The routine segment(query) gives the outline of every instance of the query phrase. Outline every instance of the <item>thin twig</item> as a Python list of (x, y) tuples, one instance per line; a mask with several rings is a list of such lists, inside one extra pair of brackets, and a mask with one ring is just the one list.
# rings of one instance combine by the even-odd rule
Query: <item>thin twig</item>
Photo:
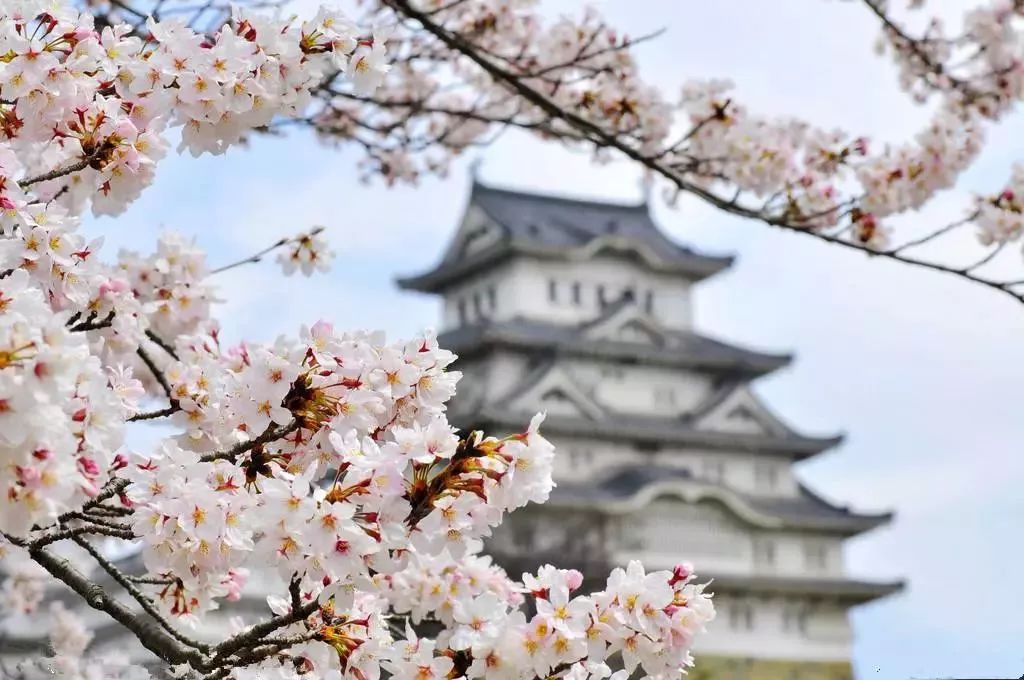
[(163, 373), (155, 363), (145, 348), (140, 345), (137, 350), (137, 354), (150, 371), (153, 376), (158, 382), (168, 398), (172, 398), (172, 388)]
[(138, 413), (128, 418), (127, 421), (132, 422), (151, 420), (166, 417), (172, 415), (180, 410), (180, 407), (177, 401), (173, 401), (168, 407), (155, 411)]
[(224, 459), (233, 460), (239, 455), (259, 446), (279, 439), (299, 429), (300, 421), (296, 419), (284, 426), (274, 427), (273, 423), (261, 434), (255, 438), (238, 444), (228, 450), (207, 454), (201, 457), (200, 461), (207, 462)]
[(62, 177), (84, 169), (89, 166), (97, 154), (94, 153), (88, 157), (68, 166), (50, 171), (30, 178), (24, 179), (18, 182), (19, 187), (26, 188), (34, 184)]
[(172, 344), (163, 339), (150, 329), (146, 329), (145, 333), (147, 337), (161, 348), (165, 352), (170, 356), (177, 361), (179, 358)]

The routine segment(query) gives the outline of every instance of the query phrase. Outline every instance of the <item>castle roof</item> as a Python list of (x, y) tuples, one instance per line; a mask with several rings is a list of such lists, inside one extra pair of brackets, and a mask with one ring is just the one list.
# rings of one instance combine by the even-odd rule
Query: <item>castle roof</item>
[[(438, 339), (441, 345), (466, 359), (499, 346), (536, 352), (555, 353), (565, 356), (589, 357), (666, 366), (728, 372), (757, 377), (786, 366), (792, 360), (791, 355), (764, 353), (714, 339), (691, 331), (667, 330), (649, 335), (651, 342), (637, 342), (605, 337), (593, 337), (587, 332), (594, 322), (582, 325), (568, 325), (518, 317), (502, 321), (488, 321), (465, 325), (441, 334)], [(605, 314), (609, 315), (615, 310), (610, 307)]]
[(701, 572), (699, 580), (709, 579), (711, 583), (709, 590), (715, 593), (736, 592), (746, 595), (752, 594), (771, 595), (808, 595), (838, 600), (852, 604), (861, 604), (903, 591), (906, 583), (902, 580), (883, 582), (844, 578), (787, 577), (783, 576), (757, 575), (750, 576), (707, 573)]
[[(612, 441), (659, 445), (672, 444), (718, 450), (783, 455), (798, 460), (810, 457), (839, 445), (843, 440), (843, 435), (820, 437), (804, 435), (789, 429), (771, 432), (740, 432), (705, 429), (692, 417), (675, 417), (653, 416), (608, 411), (602, 409), (598, 418), (579, 415), (548, 414), (544, 422), (544, 431), (548, 434), (595, 438)], [(534, 413), (530, 411), (521, 411), (508, 407), (514, 396), (499, 403), (476, 403), (450, 413), (449, 419), (463, 429), (477, 428), (496, 430), (519, 431)]]
[[(850, 605), (862, 604), (902, 591), (905, 586), (905, 581), (873, 581), (840, 577), (794, 576), (767, 574), (749, 574), (719, 573), (698, 569), (697, 583), (710, 583), (707, 590), (715, 594), (734, 593), (742, 595), (807, 596), (828, 599)], [(495, 562), (512, 574), (535, 570), (537, 564), (556, 563), (562, 568), (579, 570), (586, 575), (605, 574), (615, 565), (605, 556), (585, 556), (573, 553), (547, 551), (533, 552), (528, 554), (493, 551)], [(591, 587), (600, 588), (603, 584), (603, 576), (591, 580)]]
[[(467, 276), (516, 254), (526, 254), (537, 257), (571, 260), (586, 259), (605, 250), (624, 252), (640, 257), (651, 269), (683, 275), (693, 280), (702, 279), (721, 271), (732, 263), (733, 258), (705, 255), (673, 242), (654, 223), (647, 203), (627, 204), (539, 195), (489, 187), (474, 181), (467, 211), (478, 209), (487, 217), (488, 225), (475, 230), (463, 231), (451, 242), (440, 263), (428, 272), (397, 280), (400, 287), (425, 292), (437, 292)], [(485, 236), (487, 243), (479, 248), (470, 248), (474, 239)]]
[(549, 502), (551, 507), (579, 507), (610, 513), (638, 510), (655, 498), (665, 495), (676, 495), (690, 501), (710, 499), (722, 502), (747, 523), (764, 528), (817, 530), (852, 535), (884, 525), (892, 520), (892, 513), (861, 513), (844, 506), (835, 505), (801, 485), (798, 495), (790, 497), (766, 496), (741, 493), (722, 485), (695, 479), (687, 469), (653, 465), (630, 465), (613, 469), (596, 482), (580, 483), (561, 483), (553, 490)]

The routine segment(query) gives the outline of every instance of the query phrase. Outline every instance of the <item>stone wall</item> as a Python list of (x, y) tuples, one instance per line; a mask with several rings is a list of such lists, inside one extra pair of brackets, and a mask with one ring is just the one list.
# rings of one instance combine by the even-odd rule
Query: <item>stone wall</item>
[(729, 658), (701, 655), (696, 657), (696, 665), (686, 676), (687, 680), (853, 680), (852, 666), (847, 662), (819, 662)]

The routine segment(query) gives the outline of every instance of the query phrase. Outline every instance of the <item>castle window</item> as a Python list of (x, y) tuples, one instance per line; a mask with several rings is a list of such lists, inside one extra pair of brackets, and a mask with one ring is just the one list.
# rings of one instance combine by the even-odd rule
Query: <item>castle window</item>
[(775, 464), (762, 462), (755, 465), (755, 487), (760, 491), (774, 491), (778, 485), (778, 468)]
[(623, 291), (621, 297), (622, 300), (635, 301), (635, 293), (634, 289), (630, 287), (626, 287)]
[(729, 608), (729, 625), (732, 630), (739, 631), (752, 631), (754, 628), (754, 616), (753, 607), (748, 603), (734, 603)]
[(804, 545), (804, 554), (805, 564), (809, 569), (820, 570), (825, 570), (828, 565), (828, 550), (826, 544), (815, 542), (811, 542)]
[(593, 453), (588, 449), (570, 449), (569, 454), (571, 467), (575, 469), (583, 467), (589, 467), (593, 461)]
[(479, 290), (473, 293), (472, 299), (474, 315), (479, 319), (484, 318), (481, 296)]
[(465, 324), (467, 321), (467, 303), (465, 298), (459, 298), (457, 301), (457, 310), (459, 322), (461, 324)]
[(653, 454), (658, 452), (661, 450), (661, 446), (658, 442), (640, 441), (635, 443), (635, 447), (638, 452), (648, 454)]
[(797, 605), (787, 605), (783, 611), (783, 631), (797, 633), (802, 635), (806, 633), (806, 613), (803, 608)]
[(557, 282), (553, 279), (549, 279), (548, 284), (548, 297), (550, 302), (557, 302)]
[(676, 391), (671, 387), (661, 386), (654, 388), (654, 397), (656, 404), (663, 404), (667, 406), (676, 406)]
[(572, 300), (573, 304), (577, 305), (581, 305), (581, 285), (579, 281), (573, 282), (571, 290)]
[(776, 555), (776, 547), (773, 540), (764, 538), (755, 539), (754, 546), (754, 555), (755, 565), (761, 567), (771, 567), (775, 565)]
[(496, 310), (497, 296), (495, 287), (492, 285), (487, 288), (488, 306), (490, 311)]
[(647, 313), (653, 313), (654, 303), (654, 295), (653, 291), (649, 290), (645, 292), (644, 303), (644, 308)]
[(602, 283), (597, 286), (597, 295), (599, 306), (603, 309), (607, 303), (605, 287)]
[(709, 481), (719, 483), (723, 481), (725, 474), (725, 466), (722, 460), (708, 459), (703, 462), (703, 469), (704, 477)]

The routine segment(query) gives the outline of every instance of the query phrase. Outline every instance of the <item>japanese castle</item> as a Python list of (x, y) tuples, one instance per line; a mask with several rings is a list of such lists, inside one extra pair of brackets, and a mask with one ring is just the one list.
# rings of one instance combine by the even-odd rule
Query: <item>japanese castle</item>
[(546, 562), (579, 569), (598, 586), (611, 567), (639, 558), (648, 569), (669, 568), (683, 559), (692, 561), (714, 591), (719, 615), (696, 648), (697, 666), (689, 678), (840, 680), (852, 678), (850, 608), (900, 590), (901, 584), (858, 581), (844, 576), (843, 540), (889, 522), (892, 514), (862, 514), (826, 501), (797, 480), (792, 466), (836, 446), (842, 437), (812, 437), (793, 431), (751, 391), (751, 382), (788, 364), (792, 357), (758, 352), (706, 337), (692, 327), (695, 286), (731, 266), (732, 258), (703, 255), (671, 241), (653, 222), (647, 203), (629, 205), (569, 199), (497, 189), (474, 182), (466, 211), (440, 263), (427, 273), (399, 280), (400, 287), (443, 296), (441, 345), (460, 355), (456, 367), (467, 375), (450, 407), (449, 419), (462, 429), (480, 428), (494, 434), (519, 431), (536, 411), (547, 411), (544, 432), (556, 444), (556, 487), (549, 503), (514, 512), (491, 538), (487, 550), (515, 577)]

